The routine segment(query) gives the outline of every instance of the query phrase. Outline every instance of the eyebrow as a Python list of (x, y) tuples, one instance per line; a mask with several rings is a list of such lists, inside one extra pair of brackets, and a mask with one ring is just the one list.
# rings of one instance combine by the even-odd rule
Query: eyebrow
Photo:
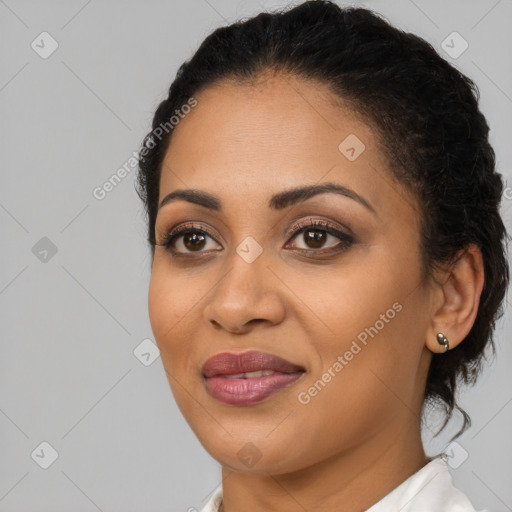
[[(268, 205), (272, 210), (280, 210), (306, 200), (317, 195), (327, 193), (335, 193), (351, 199), (357, 202), (375, 214), (376, 212), (372, 205), (364, 198), (351, 189), (335, 183), (328, 182), (318, 185), (298, 187), (274, 194), (270, 199)], [(182, 200), (205, 207), (212, 210), (218, 211), (222, 211), (222, 201), (217, 197), (206, 192), (195, 189), (188, 189), (184, 190), (176, 190), (166, 195), (160, 203), (159, 209), (171, 202), (178, 200)]]

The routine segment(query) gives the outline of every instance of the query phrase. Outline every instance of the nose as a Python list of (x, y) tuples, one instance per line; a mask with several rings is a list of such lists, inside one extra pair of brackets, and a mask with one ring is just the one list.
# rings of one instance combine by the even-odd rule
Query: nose
[(283, 321), (285, 314), (285, 307), (279, 289), (279, 280), (275, 278), (275, 274), (269, 267), (262, 253), (253, 263), (248, 263), (235, 252), (228, 269), (220, 278), (208, 297), (203, 313), (205, 320), (212, 324), (215, 329), (223, 329), (232, 333), (243, 334), (249, 331), (259, 324), (275, 325)]

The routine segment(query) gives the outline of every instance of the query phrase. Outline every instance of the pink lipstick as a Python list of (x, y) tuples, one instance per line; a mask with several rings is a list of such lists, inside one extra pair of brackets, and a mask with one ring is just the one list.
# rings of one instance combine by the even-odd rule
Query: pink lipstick
[(232, 405), (250, 405), (261, 401), (293, 383), (305, 372), (304, 368), (272, 354), (255, 351), (251, 351), (237, 354), (226, 352), (218, 354), (207, 360), (202, 369), (202, 373), (205, 380), (207, 390), (213, 397), (222, 402)]

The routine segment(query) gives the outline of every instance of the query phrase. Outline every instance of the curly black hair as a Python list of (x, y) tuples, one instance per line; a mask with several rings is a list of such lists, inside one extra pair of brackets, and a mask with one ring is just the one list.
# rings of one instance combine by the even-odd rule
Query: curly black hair
[(486, 119), (479, 109), (479, 91), (474, 82), (442, 58), (430, 44), (420, 37), (393, 27), (381, 15), (365, 8), (341, 7), (328, 0), (313, 0), (285, 10), (262, 14), (216, 29), (204, 40), (194, 55), (179, 68), (165, 100), (160, 103), (153, 118), (152, 129), (143, 140), (139, 154), (139, 171), (136, 185), (138, 194), (144, 204), (148, 222), (148, 238), (154, 258), (155, 225), (158, 203), (161, 167), (172, 133), (167, 127), (170, 119), (202, 89), (225, 80), (233, 80), (243, 83), (254, 81), (265, 72), (287, 73), (326, 84), (344, 104), (359, 114), (378, 133), (379, 147), (387, 159), (394, 178), (408, 187), (417, 199), (422, 220), (421, 233), (422, 265), (424, 276), (430, 276), (438, 266), (453, 263), (468, 244), (476, 244), (482, 252), (485, 281), (475, 322), (464, 341), (447, 353), (433, 355), (427, 379), (424, 405), (440, 403), (444, 407), (445, 421), (439, 432), (445, 427), (455, 408), (462, 413), (463, 425), (458, 435), (471, 425), (469, 416), (456, 402), (456, 389), (459, 382), (474, 383), (480, 371), (486, 347), (490, 346), (495, 354), (493, 335), (496, 320), (503, 316), (503, 303), (509, 281), (507, 254), (508, 235), (499, 211), (503, 187), (502, 177), (495, 169), (495, 153), (488, 140), (489, 129)]

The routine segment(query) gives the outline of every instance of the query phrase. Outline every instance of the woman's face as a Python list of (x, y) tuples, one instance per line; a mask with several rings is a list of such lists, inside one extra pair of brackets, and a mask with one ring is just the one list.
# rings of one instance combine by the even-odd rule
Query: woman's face
[[(196, 96), (197, 104), (176, 126), (162, 168), (159, 203), (170, 193), (192, 189), (216, 199), (201, 205), (180, 196), (168, 201), (157, 211), (156, 242), (162, 244), (173, 227), (187, 227), (187, 232), (176, 237), (170, 247), (156, 246), (149, 292), (150, 320), (172, 391), (181, 411), (205, 449), (224, 466), (238, 471), (278, 474), (298, 470), (351, 450), (383, 452), (398, 438), (417, 428), (430, 355), (425, 346), (429, 323), (430, 291), (420, 276), (419, 217), (414, 198), (394, 180), (378, 146), (375, 132), (347, 109), (333, 105), (331, 93), (320, 84), (282, 76), (268, 77), (250, 85), (226, 83), (206, 89)], [(286, 360), (290, 365), (281, 367), (261, 356), (240, 358), (253, 366), (237, 366), (237, 355), (257, 351)], [(292, 190), (327, 185), (340, 192), (287, 194)], [(229, 357), (204, 369), (209, 358), (227, 352)], [(266, 369), (275, 372), (268, 375), (232, 375)]]

